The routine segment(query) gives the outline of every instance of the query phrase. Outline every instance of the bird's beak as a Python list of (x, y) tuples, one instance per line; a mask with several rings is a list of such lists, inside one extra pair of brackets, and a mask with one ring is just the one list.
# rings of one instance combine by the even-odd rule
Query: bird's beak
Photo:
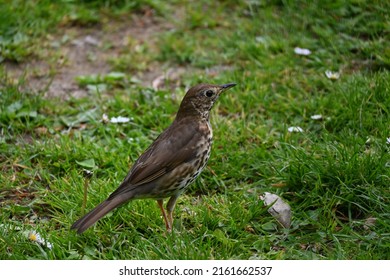
[(221, 91), (224, 91), (230, 88), (235, 86), (237, 84), (235, 83), (227, 83), (229, 84), (220, 85)]

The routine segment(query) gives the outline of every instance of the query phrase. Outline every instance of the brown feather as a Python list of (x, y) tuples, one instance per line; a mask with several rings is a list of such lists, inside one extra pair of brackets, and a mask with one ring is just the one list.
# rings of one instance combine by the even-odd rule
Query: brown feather
[(76, 229), (79, 234), (83, 233), (83, 232), (108, 213), (115, 208), (119, 206), (125, 202), (129, 200), (129, 198), (121, 197), (116, 197), (115, 199), (109, 200), (108, 199), (104, 201), (97, 206), (87, 214), (78, 220), (72, 225), (71, 229)]
[[(189, 126), (187, 122), (180, 121), (178, 124), (172, 125), (158, 137), (154, 143), (144, 152), (136, 162), (122, 183), (110, 196), (111, 198), (129, 191), (135, 191), (138, 187), (142, 187), (142, 185), (150, 183), (156, 180), (165, 174), (171, 171), (181, 164), (190, 160), (196, 152), (196, 145), (201, 137), (200, 130), (197, 123), (193, 125)], [(173, 127), (176, 129), (171, 129)]]

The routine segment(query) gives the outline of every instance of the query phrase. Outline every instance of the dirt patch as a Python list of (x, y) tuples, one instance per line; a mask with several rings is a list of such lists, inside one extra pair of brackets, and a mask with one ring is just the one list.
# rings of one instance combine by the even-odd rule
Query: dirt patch
[(31, 190), (28, 188), (14, 188), (16, 189), (1, 190), (0, 195), (1, 193), (0, 204), (2, 207), (6, 204), (12, 201), (12, 204), (19, 205), (28, 205), (35, 197), (35, 193)]
[[(59, 97), (63, 99), (84, 97), (89, 93), (77, 84), (76, 77), (83, 75), (104, 75), (113, 70), (108, 60), (119, 56), (128, 45), (128, 39), (147, 44), (153, 49), (158, 34), (174, 27), (167, 22), (159, 19), (149, 12), (142, 15), (132, 15), (127, 18), (111, 19), (94, 28), (70, 27), (64, 27), (55, 35), (48, 35), (45, 43), (37, 58), (21, 64), (5, 63), (5, 68), (10, 78), (16, 80), (24, 79), (24, 87), (33, 92), (44, 92), (46, 97)], [(163, 71), (164, 66), (154, 62), (144, 70), (134, 74), (143, 86), (162, 86), (159, 82), (165, 77), (163, 73), (168, 73), (177, 80), (184, 72), (184, 68), (173, 71)]]

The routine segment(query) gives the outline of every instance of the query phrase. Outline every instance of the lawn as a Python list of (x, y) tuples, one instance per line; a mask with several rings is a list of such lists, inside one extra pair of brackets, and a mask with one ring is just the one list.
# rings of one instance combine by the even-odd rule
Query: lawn
[[(96, 1), (0, 0), (0, 259), (319, 259), (390, 259), (390, 1), (155, 1)], [(157, 203), (152, 200), (135, 200), (112, 212), (80, 236), (70, 229), (71, 224), (108, 196), (119, 185), (136, 159), (172, 121), (186, 90), (199, 83), (225, 84), (231, 82), (238, 84), (219, 99), (211, 114), (214, 137), (213, 150), (207, 168), (178, 201), (172, 233), (167, 233)], [(270, 213), (260, 197), (265, 192), (279, 195), (292, 209), (291, 227), (285, 229)], [(128, 118), (122, 123), (109, 121), (118, 116)]]

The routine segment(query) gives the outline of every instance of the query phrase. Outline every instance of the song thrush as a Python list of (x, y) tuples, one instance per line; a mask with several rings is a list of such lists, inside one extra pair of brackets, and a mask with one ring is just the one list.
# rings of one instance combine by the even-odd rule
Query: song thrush
[[(104, 201), (83, 217), (74, 223), (71, 228), (77, 230), (78, 233), (82, 233), (111, 210), (133, 199), (151, 198), (156, 199), (163, 215), (167, 230), (171, 232), (173, 219), (172, 215), (177, 199), (196, 178), (205, 166), (209, 158), (212, 144), (212, 130), (209, 120), (209, 115), (214, 103), (222, 92), (236, 85), (235, 82), (223, 85), (201, 84), (193, 87), (188, 91), (182, 101), (174, 121), (151, 145), (137, 160), (119, 187)], [(163, 199), (170, 197), (166, 207), (167, 215), (163, 207)]]

